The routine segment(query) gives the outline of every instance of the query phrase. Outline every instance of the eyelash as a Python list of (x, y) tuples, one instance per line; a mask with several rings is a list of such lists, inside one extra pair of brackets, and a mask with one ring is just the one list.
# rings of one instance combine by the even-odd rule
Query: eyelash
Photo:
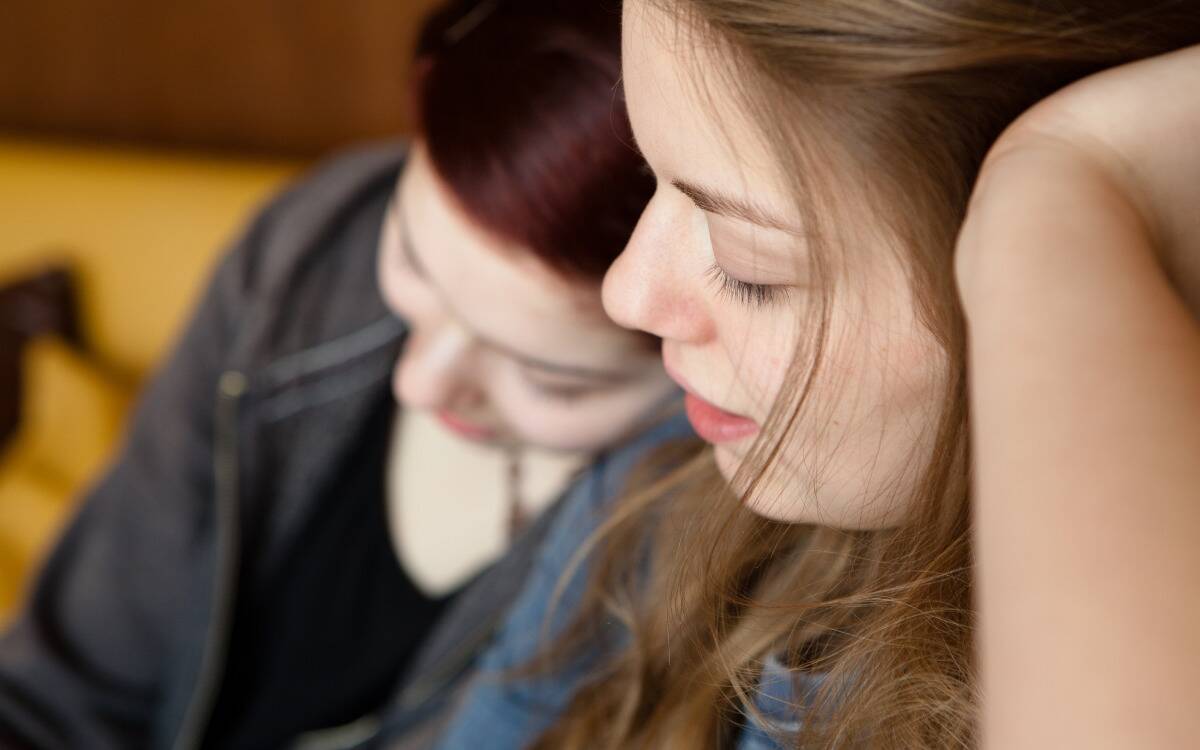
[(723, 294), (746, 305), (759, 306), (768, 305), (776, 301), (787, 292), (787, 288), (780, 286), (756, 284), (746, 282), (733, 278), (715, 262), (706, 273), (711, 282), (718, 287), (718, 293)]

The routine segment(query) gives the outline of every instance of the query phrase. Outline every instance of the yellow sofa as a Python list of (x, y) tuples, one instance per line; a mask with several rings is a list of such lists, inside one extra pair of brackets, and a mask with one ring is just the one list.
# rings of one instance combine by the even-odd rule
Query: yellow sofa
[(10, 615), (29, 577), (78, 495), (110, 456), (137, 387), (163, 355), (196, 298), (216, 257), (256, 206), (300, 167), (292, 162), (211, 157), (107, 147), (89, 147), (0, 137), (0, 284), (55, 264), (69, 267), (77, 285), (83, 349), (52, 339), (37, 340), (24, 351), (22, 418), (14, 436), (0, 447), (0, 623)]

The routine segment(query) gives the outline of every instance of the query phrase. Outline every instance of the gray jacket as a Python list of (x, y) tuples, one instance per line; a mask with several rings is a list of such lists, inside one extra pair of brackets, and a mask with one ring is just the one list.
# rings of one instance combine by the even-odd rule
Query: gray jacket
[[(173, 355), (145, 392), (117, 461), (87, 496), (44, 567), (23, 613), (0, 641), (0, 747), (33, 745), (38, 748), (197, 748), (202, 739), (224, 670), (239, 571), (268, 577), (320, 498), (321, 481), (337, 469), (358, 430), (386, 389), (405, 329), (385, 308), (375, 285), (375, 255), (382, 218), (403, 160), (403, 147), (389, 146), (340, 156), (270, 202), (219, 266), (209, 288)], [(552, 513), (531, 528), (504, 559), (480, 576), (457, 600), (417, 657), (384, 722), (394, 737), (413, 736), (434, 721), (520, 586)]]

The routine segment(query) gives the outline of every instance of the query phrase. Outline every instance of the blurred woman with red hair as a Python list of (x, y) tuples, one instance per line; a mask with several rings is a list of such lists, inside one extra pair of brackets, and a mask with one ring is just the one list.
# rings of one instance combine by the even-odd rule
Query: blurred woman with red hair
[(418, 137), (410, 144), (361, 151), (331, 161), (268, 205), (225, 259), (174, 355), (146, 393), (120, 458), (87, 498), (49, 560), (24, 614), (0, 642), (0, 738), (24, 747), (193, 748), (342, 747), (368, 740), (421, 745), (525, 578), (536, 547), (566, 496), (586, 495), (597, 509), (619, 489), (631, 464), (652, 447), (690, 433), (675, 409), (677, 391), (660, 367), (656, 339), (616, 327), (602, 312), (599, 287), (604, 271), (621, 251), (654, 187), (633, 148), (619, 83), (619, 6), (570, 0), (454, 1), (428, 20), (417, 52)]

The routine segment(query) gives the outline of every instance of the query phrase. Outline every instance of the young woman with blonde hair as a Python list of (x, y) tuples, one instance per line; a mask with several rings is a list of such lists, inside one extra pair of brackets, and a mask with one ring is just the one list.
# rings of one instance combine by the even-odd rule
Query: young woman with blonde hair
[[(714, 448), (667, 481), (628, 496), (599, 528), (564, 529), (544, 553), (543, 568), (568, 573), (534, 580), (485, 664), (501, 678), (477, 684), (446, 743), (457, 748), (484, 728), (505, 747), (578, 748), (951, 747), (1183, 747), (1200, 731), (1188, 687), (1200, 665), (1200, 544), (1200, 221), (1200, 11), (1193, 3), (925, 1), (630, 0), (624, 10), (624, 80), (637, 142), (659, 182), (630, 245), (606, 277), (605, 308), (618, 322), (662, 336), (666, 369), (686, 390), (691, 423)], [(547, 614), (552, 646), (531, 634)]]

